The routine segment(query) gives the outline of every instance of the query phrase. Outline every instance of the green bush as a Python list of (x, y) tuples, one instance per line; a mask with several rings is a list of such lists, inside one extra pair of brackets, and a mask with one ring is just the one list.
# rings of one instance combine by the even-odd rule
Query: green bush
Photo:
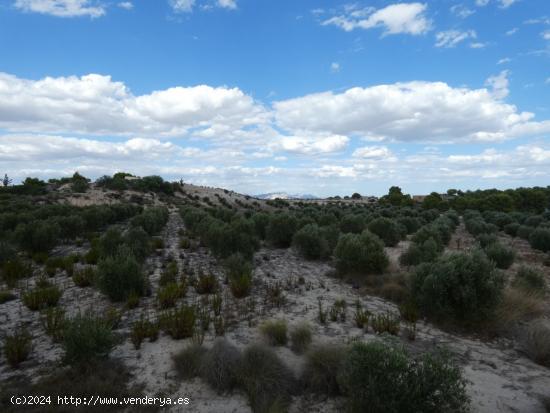
[(303, 371), (301, 377), (306, 389), (312, 392), (322, 394), (328, 396), (334, 396), (340, 394), (340, 391), (337, 379), (344, 360), (346, 355), (346, 348), (340, 345), (329, 345), (325, 344), (316, 346), (307, 352)]
[(312, 341), (312, 330), (310, 325), (306, 322), (302, 322), (291, 329), (290, 334), (291, 348), (295, 353), (299, 354), (303, 353), (307, 350), (310, 345)]
[(179, 271), (178, 267), (177, 262), (173, 261), (170, 261), (164, 270), (159, 280), (159, 286), (164, 286), (170, 283), (174, 283), (177, 282), (178, 275)]
[(402, 265), (413, 266), (419, 265), (420, 263), (427, 262), (432, 262), (438, 257), (440, 253), (437, 242), (433, 238), (429, 238), (421, 244), (411, 243), (409, 247), (400, 257), (400, 262)]
[(520, 225), (521, 224), (514, 222), (511, 223), (504, 226), (504, 232), (509, 235), (513, 237), (516, 237), (518, 234), (518, 232)]
[(520, 225), (520, 226), (517, 231), (517, 236), (523, 239), (528, 240), (529, 240), (530, 236), (534, 231), (534, 228), (529, 226), (524, 225)]
[(416, 218), (417, 217), (402, 216), (397, 219), (397, 223), (406, 229), (406, 233), (408, 234), (412, 234), (416, 232), (421, 226), (422, 225), (420, 219)]
[(195, 326), (197, 318), (196, 310), (194, 306), (184, 305), (175, 309), (169, 310), (161, 315), (159, 324), (162, 330), (176, 340), (192, 337), (195, 330)]
[(285, 346), (288, 340), (287, 331), (287, 324), (285, 320), (270, 320), (265, 322), (260, 326), (260, 330), (262, 334), (266, 340), (270, 345), (277, 346)]
[(532, 248), (545, 252), (550, 251), (550, 228), (537, 228), (530, 234), (529, 238), (529, 242)]
[(482, 233), (484, 234), (480, 234), (476, 239), (477, 241), (481, 247), (481, 248), (485, 248), (490, 245), (498, 242), (498, 237), (494, 234), (490, 234)]
[(151, 343), (157, 340), (159, 332), (159, 327), (158, 323), (147, 320), (142, 315), (139, 320), (133, 323), (130, 335), (130, 338), (136, 350), (139, 349), (143, 340), (147, 338)]
[(276, 247), (282, 248), (286, 248), (290, 246), (294, 235), (297, 229), (297, 221), (295, 217), (285, 213), (280, 214), (275, 214), (270, 217), (269, 223), (266, 229), (266, 239)]
[(328, 257), (330, 253), (329, 245), (320, 228), (317, 224), (308, 224), (297, 231), (294, 235), (292, 243), (295, 248), (307, 259), (319, 259)]
[(495, 243), (490, 244), (485, 248), (485, 252), (487, 255), (495, 264), (499, 269), (506, 269), (510, 267), (513, 263), (515, 258), (515, 254), (514, 250), (505, 246), (498, 242), (493, 242)]
[(361, 215), (348, 214), (343, 217), (340, 222), (340, 231), (343, 233), (349, 233), (360, 234), (365, 228), (365, 221)]
[(543, 295), (546, 290), (546, 283), (545, 278), (543, 273), (531, 267), (521, 266), (518, 270), (515, 278), (513, 282), (514, 286)]
[(60, 298), (61, 298), (62, 292), (57, 286), (51, 285), (45, 286), (37, 286), (31, 290), (27, 291), (22, 295), (22, 299), (25, 305), (32, 311), (36, 311), (44, 309), (50, 307), (56, 306)]
[(372, 221), (368, 224), (368, 230), (379, 237), (384, 242), (385, 246), (392, 247), (398, 244), (402, 237), (402, 232), (399, 226), (396, 222), (392, 220), (387, 218), (382, 217), (376, 219)]
[(1, 274), (3, 279), (8, 286), (8, 287), (12, 288), (16, 286), (18, 281), (23, 278), (28, 277), (32, 275), (32, 270), (31, 266), (17, 257), (3, 262)]
[(381, 240), (375, 235), (365, 230), (361, 235), (351, 234), (344, 234), (340, 236), (339, 240), (334, 252), (337, 269), (342, 273), (365, 273), (382, 272), (390, 262), (384, 250), (384, 246)]
[(3, 352), (9, 365), (13, 368), (17, 368), (19, 364), (27, 359), (32, 349), (32, 338), (28, 331), (19, 327), (11, 334), (7, 334), (4, 339)]
[(65, 311), (57, 306), (53, 308), (49, 308), (43, 312), (42, 323), (46, 332), (46, 334), (52, 338), (54, 342), (58, 342), (62, 340), (66, 321), (65, 315)]
[(86, 287), (94, 284), (96, 276), (96, 272), (92, 266), (88, 266), (81, 269), (75, 271), (72, 277), (73, 281), (77, 286), (82, 287)]
[(437, 247), (438, 252), (442, 252), (444, 248), (443, 241), (441, 235), (436, 226), (430, 224), (422, 227), (415, 233), (411, 239), (412, 242), (418, 245), (422, 245), (427, 241), (431, 239)]
[(202, 360), (207, 351), (205, 348), (197, 344), (191, 344), (173, 356), (174, 366), (180, 378), (187, 380), (198, 376), (201, 372)]
[(186, 293), (186, 288), (184, 284), (179, 284), (176, 282), (170, 282), (159, 289), (157, 295), (158, 304), (161, 309), (165, 309), (170, 308), (175, 306), (178, 300), (184, 297)]
[(232, 390), (238, 383), (238, 372), (241, 362), (241, 354), (239, 349), (224, 339), (218, 338), (215, 341), (211, 349), (202, 356), (202, 365), (200, 370), (201, 376), (217, 393), (221, 394)]
[(437, 318), (454, 320), (460, 322), (470, 322), (479, 321), (490, 316), (499, 302), (501, 297), (504, 284), (503, 275), (495, 269), (494, 264), (479, 250), (467, 253), (454, 253), (443, 256), (432, 263), (425, 263), (418, 266), (412, 277), (412, 293), (421, 310), (427, 315)]
[(42, 252), (47, 252), (57, 245), (59, 234), (59, 228), (57, 224), (52, 221), (35, 221), (24, 224), (19, 224), (16, 229), (14, 235), (16, 241), (20, 244), (21, 248), (31, 253)]
[(428, 354), (416, 360), (410, 357), (402, 347), (377, 341), (367, 343), (360, 342), (353, 344), (344, 361), (338, 377), (338, 382), (343, 393), (347, 396), (348, 411), (352, 412), (371, 413), (377, 412), (398, 413), (417, 412), (428, 413), (451, 412), (469, 412), (469, 401), (466, 391), (466, 383), (459, 368), (455, 366), (448, 356), (442, 353), (433, 355)]
[(248, 296), (252, 287), (252, 283), (253, 271), (251, 263), (244, 258), (241, 254), (232, 254), (224, 263), (230, 288), (233, 294), (236, 298), (240, 298)]
[(77, 314), (74, 318), (67, 320), (63, 334), (63, 346), (65, 353), (64, 358), (66, 362), (71, 364), (85, 362), (94, 359), (107, 357), (116, 343), (115, 337), (112, 331), (112, 326), (110, 322), (104, 318), (91, 313)]
[(164, 227), (168, 219), (168, 210), (164, 207), (152, 207), (145, 210), (140, 214), (135, 216), (131, 221), (131, 225), (135, 227), (141, 227), (150, 235), (154, 235), (160, 232)]
[(131, 227), (124, 235), (123, 240), (125, 245), (133, 256), (140, 262), (143, 262), (151, 252), (151, 243), (149, 234), (141, 227)]
[(140, 296), (144, 294), (146, 287), (146, 279), (139, 264), (132, 254), (120, 250), (117, 255), (113, 257), (108, 257), (99, 261), (98, 266), (97, 280), (100, 289), (105, 294), (113, 301), (123, 301), (127, 299), (130, 293), (134, 292)]
[(11, 301), (17, 298), (16, 295), (11, 292), (7, 290), (1, 290), (0, 288), (0, 304), (3, 304), (9, 301)]
[(291, 371), (277, 356), (274, 351), (267, 347), (259, 345), (251, 345), (243, 352), (241, 365), (239, 371), (239, 381), (248, 397), (253, 413), (263, 413), (279, 411), (286, 411), (290, 403), (295, 380)]
[(212, 274), (206, 274), (200, 273), (197, 282), (195, 286), (196, 292), (199, 294), (212, 294), (218, 291), (219, 285), (216, 275)]

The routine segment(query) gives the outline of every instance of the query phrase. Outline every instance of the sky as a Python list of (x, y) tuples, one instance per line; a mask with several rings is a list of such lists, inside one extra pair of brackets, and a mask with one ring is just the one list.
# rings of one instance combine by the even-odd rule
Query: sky
[(0, 170), (19, 182), (28, 176), (46, 178), (69, 176), (76, 171), (92, 179), (121, 171), (226, 188), (250, 195), (271, 192), (305, 193), (319, 196), (360, 194), (381, 196), (394, 184), (414, 195), (455, 188), (466, 190), (550, 185), (550, 0), (427, 0), (423, 2), (310, 0), (0, 0)]

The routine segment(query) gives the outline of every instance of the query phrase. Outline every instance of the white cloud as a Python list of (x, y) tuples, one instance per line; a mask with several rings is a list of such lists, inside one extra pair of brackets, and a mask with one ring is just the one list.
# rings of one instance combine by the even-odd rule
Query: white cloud
[(123, 1), (125, 2), (120, 2), (118, 3), (118, 7), (128, 10), (134, 9), (133, 8), (134, 6), (132, 2), (128, 1)]
[(236, 9), (237, 7), (236, 0), (218, 0), (217, 3), (219, 7), (230, 9)]
[(545, 84), (550, 85), (550, 77), (549, 77), (545, 80)]
[(369, 159), (378, 158), (388, 158), (394, 155), (392, 153), (386, 146), (367, 146), (356, 149), (352, 156), (359, 158)]
[(75, 76), (54, 78), (48, 77), (36, 81), (23, 79), (0, 72), (0, 128), (16, 131), (61, 132), (103, 135), (137, 135), (178, 136), (185, 135), (194, 130), (198, 132), (211, 129), (222, 134), (221, 138), (231, 135), (248, 126), (266, 123), (266, 110), (238, 88), (214, 87), (203, 85), (191, 87), (175, 87), (138, 96), (133, 95), (123, 83), (114, 81), (108, 76), (93, 74), (80, 77)]
[(398, 3), (376, 10), (372, 8), (359, 9), (354, 6), (348, 6), (341, 15), (335, 16), (322, 22), (323, 25), (335, 25), (346, 31), (351, 31), (355, 29), (369, 29), (380, 27), (384, 28), (384, 35), (397, 34), (405, 34), (418, 35), (423, 34), (431, 29), (431, 21), (424, 15), (428, 5), (420, 3)]
[(550, 30), (546, 30), (541, 33), (541, 37), (546, 40), (550, 40)]
[(506, 64), (511, 62), (511, 59), (507, 57), (505, 58), (500, 59), (497, 63), (497, 65)]
[(485, 85), (491, 88), (493, 96), (497, 99), (503, 99), (508, 96), (509, 92), (509, 82), (508, 78), (509, 72), (508, 70), (503, 70), (500, 74), (496, 75), (490, 77), (486, 80)]
[(400, 83), (362, 88), (356, 87), (337, 94), (332, 92), (318, 93), (274, 103), (276, 125), (300, 136), (319, 133), (347, 136), (356, 136), (378, 141), (435, 142), (442, 143), (466, 141), (497, 141), (521, 136), (534, 135), (550, 132), (550, 121), (534, 122), (532, 112), (519, 112), (515, 106), (499, 101), (507, 90), (507, 73), (502, 73), (487, 82), (493, 90), (479, 89), (453, 88), (443, 82), (418, 82)]
[(105, 7), (100, 3), (89, 0), (16, 0), (14, 6), (19, 9), (26, 12), (32, 12), (60, 17), (71, 17), (88, 16), (94, 18), (102, 16), (105, 14)]
[(509, 36), (513, 35), (518, 32), (519, 29), (516, 27), (511, 29), (506, 32), (506, 35)]
[(169, 0), (169, 3), (173, 10), (177, 13), (187, 13), (192, 12), (194, 6), (196, 1), (194, 0)]
[(459, 43), (468, 39), (475, 39), (477, 36), (475, 30), (462, 31), (456, 30), (452, 29), (454, 30), (449, 30), (436, 33), (436, 42), (435, 46), (438, 47), (450, 48), (454, 47), (459, 44)]
[(337, 62), (332, 62), (330, 66), (330, 71), (333, 73), (338, 73), (340, 71), (341, 67), (339, 63)]
[(349, 137), (338, 135), (333, 135), (331, 136), (312, 137), (290, 136), (284, 136), (273, 145), (273, 149), (277, 149), (289, 152), (304, 154), (325, 154), (338, 152), (346, 148), (349, 141)]
[(482, 49), (488, 46), (488, 43), (477, 42), (474, 42), (470, 43), (470, 48), (475, 49)]
[[(501, 8), (507, 8), (518, 1), (519, 0), (495, 0), (498, 1), (500, 9)], [(476, 0), (476, 5), (481, 7), (486, 5), (489, 4), (491, 0)]]
[(454, 14), (461, 18), (466, 18), (470, 16), (476, 12), (462, 4), (456, 4), (450, 8), (450, 11)]

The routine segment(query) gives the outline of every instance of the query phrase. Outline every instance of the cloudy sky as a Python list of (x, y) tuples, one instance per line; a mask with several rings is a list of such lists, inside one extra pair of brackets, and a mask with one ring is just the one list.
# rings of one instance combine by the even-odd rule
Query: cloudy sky
[(454, 189), (501, 188), (550, 184), (550, 2), (545, 0), (431, 0), (403, 3), (381, 0), (351, 2), (334, 0), (132, 0), (0, 0), (0, 173), (6, 172), (17, 181), (31, 175), (43, 178), (66, 176), (76, 171), (93, 178), (122, 171), (224, 187), (251, 194), (279, 191), (320, 195), (381, 194), (394, 184), (408, 192), (418, 194)]

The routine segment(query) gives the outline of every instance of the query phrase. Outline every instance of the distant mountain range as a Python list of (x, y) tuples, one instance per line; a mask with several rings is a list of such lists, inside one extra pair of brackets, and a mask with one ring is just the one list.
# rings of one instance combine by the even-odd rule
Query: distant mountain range
[(267, 193), (265, 194), (255, 195), (256, 198), (267, 200), (273, 200), (278, 198), (281, 199), (318, 199), (318, 197), (314, 195), (308, 194), (288, 194), (284, 192), (275, 192), (273, 193)]

